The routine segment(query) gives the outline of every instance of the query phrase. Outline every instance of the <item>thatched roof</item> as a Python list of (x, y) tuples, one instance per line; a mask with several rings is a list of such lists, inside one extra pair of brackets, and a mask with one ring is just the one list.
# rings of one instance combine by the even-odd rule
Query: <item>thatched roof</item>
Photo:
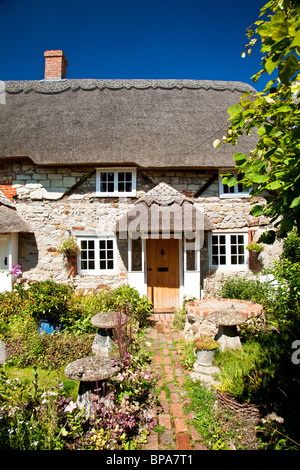
[(165, 182), (161, 182), (147, 193), (144, 197), (140, 198), (128, 212), (117, 222), (116, 226), (117, 232), (145, 232), (149, 231), (156, 232), (179, 232), (183, 231), (188, 232), (194, 232), (198, 230), (204, 230), (209, 231), (215, 228), (206, 215), (199, 210), (194, 202), (173, 188)]
[(37, 164), (46, 165), (129, 165), (145, 168), (207, 168), (234, 167), (232, 156), (238, 151), (248, 151), (254, 148), (256, 140), (255, 135), (242, 138), (239, 145), (234, 147), (229, 144), (214, 149), (212, 144), (215, 139), (224, 136), (228, 123), (228, 108), (239, 102), (239, 98), (247, 91), (256, 92), (249, 84), (237, 82), (178, 80), (83, 80), (35, 81), (6, 82), (6, 104), (0, 106), (0, 159), (27, 157)]
[(33, 232), (30, 226), (17, 211), (15, 206), (10, 200), (6, 198), (4, 194), (0, 191), (0, 233), (23, 232)]

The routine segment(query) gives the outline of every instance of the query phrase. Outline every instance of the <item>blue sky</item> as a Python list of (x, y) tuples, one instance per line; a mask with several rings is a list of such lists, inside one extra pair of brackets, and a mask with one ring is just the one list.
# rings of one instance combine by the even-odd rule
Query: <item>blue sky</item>
[[(140, 78), (147, 79), (186, 79), (233, 80), (242, 81), (252, 84), (251, 78), (260, 68), (260, 53), (259, 46), (251, 58), (240, 58), (247, 40), (246, 29), (259, 17), (259, 10), (267, 2), (263, 0), (205, 0), (152, 0), (148, 2), (141, 0), (106, 0), (74, 1), (60, 0), (0, 0), (0, 16), (1, 20), (0, 37), (0, 80), (41, 80), (44, 75), (44, 50), (62, 49), (69, 61), (67, 78), (128, 79)], [(267, 78), (255, 85), (258, 90), (262, 89)]]

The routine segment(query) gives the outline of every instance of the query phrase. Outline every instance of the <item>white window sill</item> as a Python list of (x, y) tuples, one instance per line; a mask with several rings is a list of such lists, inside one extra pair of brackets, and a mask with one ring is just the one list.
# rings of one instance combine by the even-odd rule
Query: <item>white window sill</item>
[(104, 197), (108, 198), (121, 197), (132, 197), (130, 198), (136, 197), (136, 191), (128, 193), (122, 192), (112, 192), (114, 193), (108, 192), (96, 192), (95, 195), (97, 197)]
[(215, 266), (210, 266), (210, 270), (213, 271), (237, 271), (248, 270), (249, 268), (248, 264), (243, 264), (245, 265), (229, 265)]
[(250, 196), (250, 195), (248, 192), (247, 194), (239, 193), (240, 194), (236, 193), (238, 194), (221, 194), (220, 197), (222, 199), (226, 199), (233, 198), (231, 199), (244, 198), (249, 198)]
[(115, 270), (107, 270), (99, 271), (85, 270), (81, 270), (77, 273), (80, 275), (95, 275), (93, 276), (102, 275), (108, 276), (111, 275), (116, 275), (117, 273), (117, 271)]

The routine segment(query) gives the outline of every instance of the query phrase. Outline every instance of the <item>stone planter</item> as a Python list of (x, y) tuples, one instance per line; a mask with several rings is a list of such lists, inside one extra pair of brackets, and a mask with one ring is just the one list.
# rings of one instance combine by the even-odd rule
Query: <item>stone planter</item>
[(210, 366), (213, 364), (213, 360), (215, 355), (216, 349), (208, 350), (202, 349), (200, 350), (196, 350), (197, 363), (200, 365), (209, 367)]

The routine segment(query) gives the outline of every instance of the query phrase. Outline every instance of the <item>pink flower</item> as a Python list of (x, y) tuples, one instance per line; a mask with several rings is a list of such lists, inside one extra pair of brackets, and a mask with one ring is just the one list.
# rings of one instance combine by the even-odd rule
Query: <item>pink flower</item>
[(22, 274), (21, 267), (20, 265), (13, 265), (11, 271), (10, 269), (10, 274), (12, 274), (16, 276), (18, 276)]
[(77, 406), (72, 400), (67, 406), (66, 406), (64, 411), (67, 412), (72, 413), (75, 408), (76, 410)]

